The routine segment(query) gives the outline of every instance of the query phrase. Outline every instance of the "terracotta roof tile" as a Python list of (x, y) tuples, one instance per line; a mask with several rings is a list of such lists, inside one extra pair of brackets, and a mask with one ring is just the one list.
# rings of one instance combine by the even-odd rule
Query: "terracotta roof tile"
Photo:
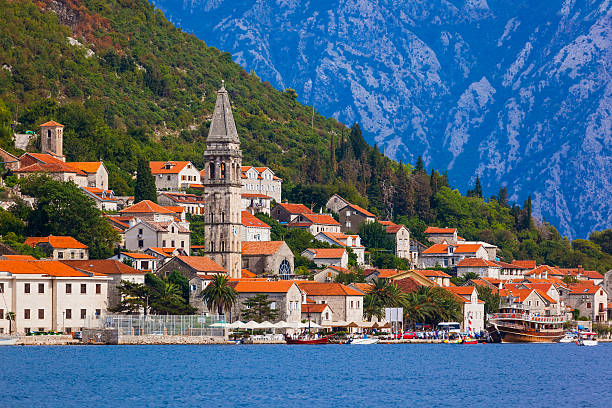
[(96, 173), (101, 166), (103, 166), (103, 162), (69, 162), (67, 164), (80, 170), (86, 173)]
[(500, 267), (497, 263), (483, 259), (479, 258), (465, 258), (463, 259), (457, 263), (457, 267), (489, 267), (500, 268)]
[(121, 254), (134, 259), (157, 259), (154, 256), (142, 253), (128, 252), (121, 252)]
[(247, 280), (232, 280), (231, 283), (235, 290), (240, 293), (286, 293), (294, 284), (294, 282), (281, 280), (279, 281)]
[(39, 260), (35, 261), (27, 260), (19, 261), (21, 260), (0, 260), (0, 271), (7, 272), (14, 274), (36, 274), (53, 276), (58, 277), (88, 277), (89, 275), (65, 264), (59, 261), (51, 260)]
[(342, 258), (346, 251), (344, 248), (308, 248), (305, 250), (310, 252), (314, 255), (314, 259), (337, 259)]
[(483, 246), (480, 244), (459, 244), (455, 249), (454, 253), (475, 253)]
[(66, 163), (61, 162), (59, 163), (35, 163), (31, 165), (15, 170), (14, 172), (19, 173), (73, 173), (79, 175), (86, 175), (86, 173)]
[(37, 260), (36, 258), (30, 255), (2, 255), (3, 258), (5, 258), (5, 260), (22, 260), (20, 261), (33, 260), (33, 261)]
[(354, 204), (349, 204), (342, 209), (340, 210), (342, 210), (347, 207), (348, 207), (358, 212), (367, 217), (376, 217), (374, 214), (359, 206)]
[(149, 200), (143, 200), (129, 207), (123, 209), (118, 212), (121, 213), (129, 214), (133, 213), (146, 213), (169, 214), (174, 214), (174, 212), (153, 202)]
[(117, 260), (106, 259), (102, 260), (64, 260), (62, 263), (79, 269), (106, 275), (125, 274), (142, 275), (146, 273), (136, 269)]
[(241, 272), (241, 277), (244, 278), (256, 278), (257, 276), (256, 274), (246, 269), (242, 269)]
[(325, 225), (340, 225), (333, 217), (327, 214), (304, 213), (300, 216), (308, 220), (314, 224)]
[(513, 259), (512, 264), (517, 265), (526, 269), (534, 269), (536, 266), (536, 261), (534, 260), (514, 260)]
[[(186, 167), (190, 164), (195, 170), (195, 167), (188, 161), (150, 161), (149, 164), (152, 174), (177, 174)], [(171, 168), (167, 169), (166, 164), (170, 165)]]
[(280, 206), (284, 209), (291, 214), (308, 214), (313, 212), (309, 209), (309, 208), (302, 204), (280, 203), (275, 204)]
[(329, 305), (327, 304), (320, 304), (304, 303), (306, 304), (302, 304), (301, 311), (301, 313), (322, 313), (325, 309), (329, 307)]
[(40, 127), (63, 127), (65, 126), (61, 124), (52, 120), (47, 122), (46, 122), (40, 125)]
[(41, 243), (47, 243), (53, 248), (87, 249), (88, 247), (72, 237), (66, 236), (54, 236), (52, 235), (47, 237), (29, 237), (25, 240), (25, 244), (33, 247)]
[(217, 273), (226, 273), (226, 270), (221, 266), (208, 257), (202, 256), (177, 256), (176, 258), (198, 272), (203, 273), (208, 273), (212, 272)]
[(423, 251), (422, 250), (422, 254), (446, 254), (448, 251), (448, 245), (444, 244), (435, 244)]
[(298, 284), (299, 288), (303, 290), (308, 296), (363, 296), (363, 293), (347, 286), (339, 283), (330, 283), (308, 282), (300, 282)]
[(247, 211), (242, 211), (241, 214), (241, 220), (242, 224), (244, 227), (248, 227), (263, 228), (270, 229), (271, 227), (249, 212)]
[(284, 241), (251, 241), (247, 242), (242, 242), (242, 255), (271, 255), (276, 253), (281, 247), (284, 243)]
[(427, 227), (425, 231), (426, 234), (453, 234), (457, 231), (456, 228), (447, 228), (431, 227)]
[(426, 277), (437, 277), (450, 278), (451, 276), (441, 271), (437, 270), (414, 270), (414, 272), (416, 272)]

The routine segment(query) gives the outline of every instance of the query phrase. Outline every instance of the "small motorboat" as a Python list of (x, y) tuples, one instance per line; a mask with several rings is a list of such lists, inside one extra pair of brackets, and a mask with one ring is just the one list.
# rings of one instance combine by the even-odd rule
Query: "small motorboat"
[(463, 338), (459, 344), (478, 344), (478, 340), (473, 338), (469, 338), (465, 337), (467, 338)]
[(577, 336), (575, 333), (571, 332), (566, 332), (564, 337), (559, 340), (559, 343), (575, 343), (577, 340)]
[(17, 342), (17, 337), (13, 337), (13, 336), (8, 337), (4, 336), (6, 337), (0, 337), (0, 346), (4, 346), (15, 345)]
[(289, 336), (285, 336), (285, 340), (287, 344), (298, 345), (309, 345), (324, 344), (328, 344), (329, 340), (328, 337), (322, 337), (318, 338), (310, 337), (309, 336), (305, 337), (293, 338)]
[(578, 341), (577, 339), (576, 344), (579, 346), (594, 346), (598, 345), (597, 334), (593, 332), (580, 332), (578, 336)]
[(379, 338), (365, 336), (361, 338), (354, 338), (350, 340), (349, 344), (356, 345), (358, 345), (375, 344), (379, 342)]

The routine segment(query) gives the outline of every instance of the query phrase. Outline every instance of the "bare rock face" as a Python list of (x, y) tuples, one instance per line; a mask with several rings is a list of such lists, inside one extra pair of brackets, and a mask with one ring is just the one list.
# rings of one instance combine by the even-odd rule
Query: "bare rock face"
[(443, 2), (424, 0), (389, 1), (345, 0), (308, 2), (293, 0), (215, 0), (153, 1), (175, 23), (213, 46), (231, 52), (237, 62), (279, 88), (296, 88), (301, 102), (314, 105), (318, 110), (349, 124), (359, 121), (371, 142), (377, 142), (389, 156), (412, 163), (421, 154), (429, 167), (448, 171), (452, 184), (466, 190), (478, 174), (487, 193), (495, 194), (500, 186), (507, 185), (512, 200), (521, 202), (531, 193), (535, 214), (551, 222), (570, 238), (584, 237), (593, 230), (612, 227), (612, 2), (605, 0), (532, 1), (528, 0), (450, 0)]

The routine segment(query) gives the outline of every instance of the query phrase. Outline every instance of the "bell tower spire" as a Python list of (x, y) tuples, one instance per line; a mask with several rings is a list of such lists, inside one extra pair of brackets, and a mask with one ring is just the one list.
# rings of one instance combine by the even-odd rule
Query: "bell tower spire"
[(217, 98), (211, 124), (206, 142), (206, 151), (204, 152), (205, 176), (203, 181), (205, 202), (205, 252), (216, 262), (223, 266), (231, 278), (239, 278), (241, 274), (241, 167), (242, 153), (240, 147), (240, 142), (233, 117), (228, 94), (223, 80), (221, 88), (217, 91)]

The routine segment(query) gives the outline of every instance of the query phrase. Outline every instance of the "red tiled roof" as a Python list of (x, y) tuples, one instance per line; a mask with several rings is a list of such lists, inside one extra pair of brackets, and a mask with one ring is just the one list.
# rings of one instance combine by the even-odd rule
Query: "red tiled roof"
[(25, 244), (33, 247), (41, 243), (47, 243), (53, 248), (87, 249), (88, 247), (72, 237), (66, 236), (54, 236), (52, 235), (47, 237), (29, 237), (25, 239)]
[(365, 294), (369, 293), (372, 290), (373, 286), (372, 284), (366, 283), (362, 283), (356, 282), (351, 284), (353, 287), (362, 292)]
[[(149, 164), (152, 174), (177, 174), (187, 166), (191, 163), (188, 161), (150, 161)], [(169, 169), (165, 168), (166, 164), (168, 164), (172, 167)], [(193, 165), (191, 167), (195, 169)]]
[(448, 251), (448, 245), (444, 244), (435, 244), (423, 251), (421, 252), (424, 254), (439, 254), (441, 253), (446, 254)]
[(226, 273), (226, 270), (221, 266), (208, 257), (202, 256), (177, 256), (176, 258), (198, 272), (203, 273), (208, 273), (212, 272), (217, 273)]
[(445, 287), (445, 290), (446, 289), (453, 293), (466, 296), (470, 295), (474, 292), (475, 288), (474, 286), (456, 286), (452, 287)]
[(286, 281), (282, 280), (278, 281), (249, 280), (232, 280), (231, 283), (235, 290), (240, 293), (287, 293), (294, 283), (291, 281)]
[(427, 227), (425, 231), (426, 234), (453, 234), (457, 231), (456, 228), (445, 228), (431, 227)]
[(536, 261), (534, 260), (514, 260), (513, 259), (512, 264), (517, 265), (526, 269), (534, 269), (536, 266)]
[(46, 122), (40, 125), (40, 127), (63, 127), (65, 126), (61, 124), (52, 120), (47, 122)]
[(265, 228), (270, 229), (271, 227), (247, 211), (242, 211), (241, 214), (241, 221), (243, 226), (248, 227)]
[(325, 225), (340, 225), (333, 217), (327, 214), (304, 213), (300, 215), (305, 218), (314, 224)]
[(500, 268), (500, 267), (497, 263), (479, 258), (465, 258), (463, 259), (457, 263), (457, 267), (491, 267)]
[(241, 196), (243, 198), (254, 198), (271, 199), (273, 198), (269, 196), (264, 194), (256, 193), (242, 193)]
[(413, 278), (411, 277), (405, 277), (407, 278), (397, 279), (392, 282), (404, 293), (411, 293), (417, 291), (420, 287), (424, 286), (421, 284)]
[(302, 304), (301, 313), (322, 313), (325, 309), (329, 307), (329, 305), (325, 304), (320, 304), (304, 303), (306, 304)]
[(256, 278), (257, 276), (256, 274), (246, 269), (242, 269), (241, 272), (241, 278)]
[(61, 162), (57, 163), (35, 163), (31, 165), (15, 170), (14, 172), (19, 173), (40, 173), (38, 172), (47, 173), (74, 173), (80, 175), (86, 175), (86, 173), (76, 168), (71, 166), (66, 163)]
[(13, 274), (39, 274), (58, 277), (88, 277), (89, 275), (65, 264), (59, 261), (53, 260), (39, 260), (35, 261), (27, 260), (0, 260), (0, 270), (6, 272)]
[(302, 204), (280, 203), (275, 204), (280, 206), (284, 209), (291, 214), (308, 214), (313, 212), (309, 209), (309, 208)]
[(96, 173), (100, 167), (101, 166), (103, 165), (103, 162), (69, 162), (67, 164), (86, 173)]
[(2, 255), (3, 258), (5, 258), (5, 260), (19, 260), (23, 261), (30, 260), (34, 261), (37, 260), (36, 258), (30, 255)]
[(458, 244), (454, 252), (457, 253), (475, 253), (483, 246), (480, 244)]
[(439, 277), (450, 278), (451, 276), (441, 271), (437, 270), (414, 270), (414, 272), (416, 272), (426, 277)]
[(20, 158), (20, 160), (25, 156), (29, 156), (41, 162), (42, 163), (65, 163), (61, 160), (54, 156), (46, 153), (34, 153), (28, 152), (23, 154)]
[(363, 296), (363, 293), (356, 290), (345, 285), (338, 283), (300, 282), (298, 284), (299, 288), (303, 290), (308, 296)]
[(568, 285), (571, 294), (584, 294), (582, 293), (594, 294), (598, 292), (601, 288), (602, 287), (598, 286), (592, 284), (578, 283), (572, 283)]
[(101, 260), (66, 260), (62, 261), (64, 264), (83, 270), (98, 274), (108, 275), (123, 274), (143, 275), (146, 272), (138, 270), (117, 260), (107, 259)]
[(134, 259), (157, 259), (157, 258), (151, 255), (146, 254), (142, 253), (128, 252), (121, 252), (121, 254)]
[(127, 213), (125, 214), (134, 213), (146, 213), (169, 214), (174, 214), (174, 212), (153, 202), (149, 200), (143, 200), (129, 207), (123, 209), (118, 212), (121, 213)]
[(400, 271), (396, 269), (380, 269), (376, 268), (374, 269), (365, 269), (362, 273), (366, 276), (368, 276), (374, 273), (378, 273), (378, 278), (388, 279), (400, 273)]
[(313, 254), (315, 259), (337, 259), (342, 258), (346, 251), (344, 248), (307, 248), (306, 250)]
[(242, 242), (242, 255), (271, 255), (277, 252), (281, 247), (284, 243), (284, 241), (251, 241), (247, 242)]
[(358, 212), (368, 217), (376, 217), (374, 214), (359, 206), (354, 204), (349, 204), (343, 208), (349, 207)]

